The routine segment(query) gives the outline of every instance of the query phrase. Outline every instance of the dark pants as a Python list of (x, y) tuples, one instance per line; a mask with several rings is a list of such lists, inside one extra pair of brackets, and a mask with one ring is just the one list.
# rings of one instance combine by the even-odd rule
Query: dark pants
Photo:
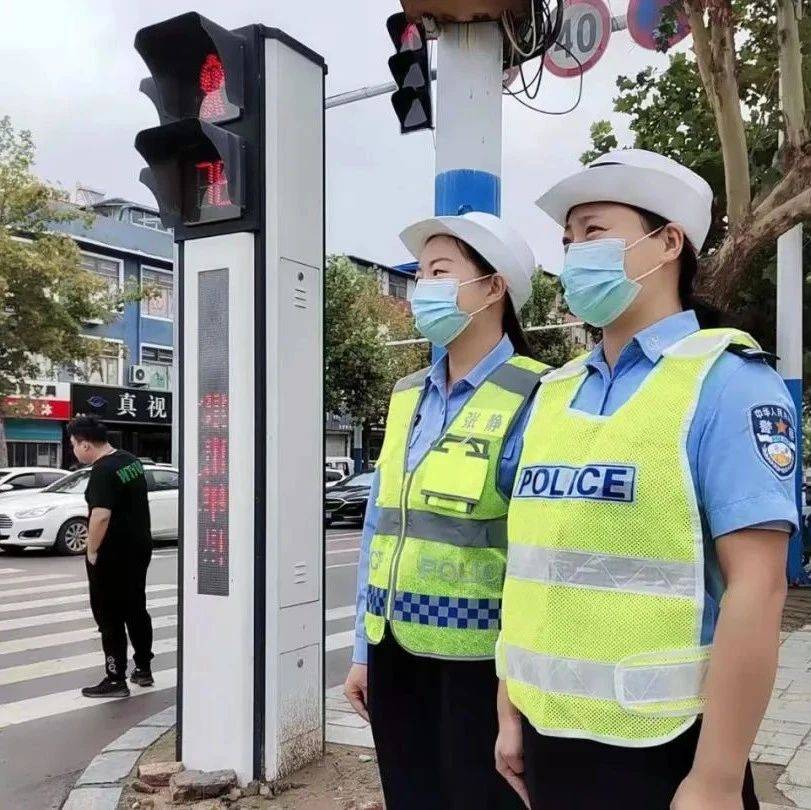
[[(677, 789), (692, 767), (701, 725), (698, 721), (679, 737), (662, 745), (646, 748), (625, 748), (590, 741), (539, 735), (524, 718), (523, 735), (525, 776), (533, 810), (668, 810)], [(759, 804), (755, 794), (751, 768), (747, 765), (743, 790), (743, 810), (758, 810)]]
[(107, 559), (101, 553), (95, 565), (86, 564), (88, 574), (91, 610), (101, 633), (107, 676), (113, 680), (126, 680), (127, 633), (134, 650), (134, 660), (137, 668), (149, 670), (152, 657), (152, 624), (146, 605), (146, 576), (151, 557), (150, 549), (125, 561)]
[(493, 661), (473, 662), (447, 661), (415, 656), (402, 649), (388, 632), (380, 645), (368, 645), (368, 705), (387, 810), (520, 810), (524, 805), (494, 768), (494, 750), (497, 733), (496, 693), (498, 684)]

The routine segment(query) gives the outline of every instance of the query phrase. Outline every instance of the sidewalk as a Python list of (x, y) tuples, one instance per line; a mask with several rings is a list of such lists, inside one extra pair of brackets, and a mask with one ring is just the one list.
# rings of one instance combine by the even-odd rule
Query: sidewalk
[(326, 741), (332, 743), (372, 748), (374, 747), (371, 730), (369, 723), (357, 715), (343, 694), (343, 686), (337, 686), (326, 691), (325, 699)]

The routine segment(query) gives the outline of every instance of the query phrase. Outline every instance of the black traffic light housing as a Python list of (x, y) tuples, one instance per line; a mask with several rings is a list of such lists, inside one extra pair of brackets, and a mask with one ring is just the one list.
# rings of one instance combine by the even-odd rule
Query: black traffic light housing
[(425, 28), (419, 23), (410, 21), (404, 12), (389, 16), (387, 23), (387, 29), (397, 52), (389, 60), (388, 64), (398, 89), (391, 97), (392, 104), (399, 120), (403, 134), (433, 127), (433, 116), (430, 69), (427, 38)]
[(134, 144), (149, 166), (141, 172), (141, 181), (156, 195), (164, 225), (175, 229), (176, 240), (260, 229), (262, 220), (260, 183), (264, 175), (262, 163), (264, 129), (262, 119), (263, 68), (261, 28), (257, 25), (229, 31), (193, 11), (139, 30), (134, 45), (152, 74), (141, 82), (140, 90), (154, 102), (161, 125), (139, 133)]

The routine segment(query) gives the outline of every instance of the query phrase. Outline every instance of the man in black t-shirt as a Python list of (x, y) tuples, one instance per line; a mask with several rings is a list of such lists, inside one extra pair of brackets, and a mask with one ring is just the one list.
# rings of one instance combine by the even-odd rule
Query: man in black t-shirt
[(146, 607), (146, 576), (152, 551), (147, 485), (143, 468), (139, 460), (127, 452), (115, 449), (108, 443), (106, 426), (94, 416), (78, 416), (69, 423), (67, 430), (75, 456), (81, 463), (93, 465), (85, 494), (89, 512), (87, 548), (87, 568), (92, 613), (101, 633), (107, 675), (98, 685), (81, 689), (85, 697), (127, 697), (130, 693), (126, 680), (127, 632), (134, 651), (135, 668), (129, 680), (140, 686), (152, 686), (154, 682), (151, 672), (152, 649), (152, 622)]

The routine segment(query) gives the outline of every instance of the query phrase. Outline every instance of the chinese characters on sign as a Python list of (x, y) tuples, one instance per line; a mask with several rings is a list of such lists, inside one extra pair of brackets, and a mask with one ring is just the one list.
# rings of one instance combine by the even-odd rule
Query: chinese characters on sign
[(228, 333), (228, 270), (213, 270), (199, 273), (198, 300), (199, 309), (198, 362), (198, 470), (197, 490), (198, 593), (210, 595), (229, 595), (229, 462)]
[(74, 415), (81, 413), (91, 413), (110, 423), (118, 423), (170, 425), (172, 416), (172, 393), (163, 391), (157, 392), (141, 389), (128, 389), (94, 385), (73, 384), (71, 389), (72, 411)]

